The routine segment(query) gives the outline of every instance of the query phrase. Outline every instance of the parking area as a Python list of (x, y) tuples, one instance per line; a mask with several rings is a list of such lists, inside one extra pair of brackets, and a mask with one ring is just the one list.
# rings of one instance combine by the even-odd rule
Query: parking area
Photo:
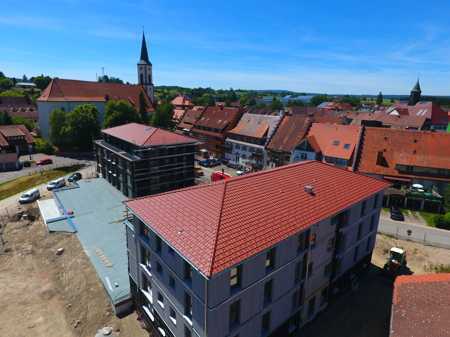
[(201, 170), (202, 174), (201, 176), (197, 176), (196, 180), (197, 184), (210, 183), (211, 181), (211, 175), (215, 172), (223, 172), (232, 176), (237, 176), (237, 170), (229, 167), (223, 164), (218, 165), (213, 167), (206, 167), (200, 166), (197, 161), (195, 165), (196, 170)]
[(92, 165), (95, 163), (93, 160), (85, 159), (80, 159), (58, 156), (52, 155), (38, 154), (29, 155), (21, 156), (20, 159), (21, 162), (28, 161), (37, 162), (45, 158), (49, 158), (52, 160), (52, 164), (49, 164), (41, 166), (34, 164), (30, 167), (23, 167), (21, 170), (4, 172), (0, 172), (0, 183), (2, 183), (15, 179), (19, 177), (30, 175), (41, 172), (61, 167), (64, 167), (82, 164), (85, 165)]

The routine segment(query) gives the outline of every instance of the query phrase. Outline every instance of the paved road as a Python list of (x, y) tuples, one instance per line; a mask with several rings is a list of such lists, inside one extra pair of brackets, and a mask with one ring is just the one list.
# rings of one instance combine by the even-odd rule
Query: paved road
[[(80, 164), (87, 164), (89, 165), (95, 163), (92, 161), (84, 160), (80, 160), (71, 158), (56, 156), (50, 156), (42, 154), (35, 154), (31, 155), (31, 160), (37, 161), (41, 159), (49, 157), (53, 159), (53, 164), (42, 166), (25, 167), (20, 170), (16, 171), (0, 172), (0, 183), (2, 183), (19, 177), (33, 174), (37, 172), (45, 171), (53, 169), (60, 167), (70, 166)], [(30, 160), (30, 155), (21, 156), (20, 160), (23, 161)]]
[[(11, 215), (15, 213), (19, 210), (21, 206), (18, 202), (19, 197), (24, 191), (8, 198), (0, 200), (0, 216), (7, 215), (7, 214)], [(95, 166), (91, 165), (80, 170), (77, 172), (81, 172), (84, 178), (95, 177)], [(47, 182), (37, 186), (41, 194), (41, 198), (44, 197), (52, 195), (46, 188)], [(66, 177), (70, 176), (69, 173)]]
[(384, 218), (380, 218), (378, 232), (384, 234), (390, 235), (400, 239), (408, 240), (442, 248), (450, 249), (450, 231), (424, 226), (406, 222), (400, 222)]
[(212, 167), (202, 167), (197, 164), (196, 163), (196, 167), (200, 167), (202, 170), (204, 174), (204, 176), (197, 178), (197, 182), (200, 183), (210, 183), (211, 181), (211, 174), (218, 171), (221, 172), (223, 168), (225, 173), (227, 173), (231, 175), (232, 176), (236, 176), (236, 170), (228, 167), (224, 165), (223, 164), (218, 166)]

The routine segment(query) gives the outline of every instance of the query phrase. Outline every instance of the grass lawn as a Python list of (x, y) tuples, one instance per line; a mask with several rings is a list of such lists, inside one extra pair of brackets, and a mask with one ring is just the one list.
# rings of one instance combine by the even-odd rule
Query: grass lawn
[(435, 216), (439, 214), (422, 211), (419, 211), (419, 213), (426, 222), (428, 226), (435, 227), (434, 221), (433, 221)]
[(78, 170), (84, 166), (81, 165), (74, 165), (72, 166), (64, 167), (51, 170), (45, 171), (31, 175), (20, 177), (16, 179), (0, 184), (0, 200), (1, 200), (19, 193), (27, 190), (41, 184), (45, 183), (49, 181), (66, 175), (70, 173)]

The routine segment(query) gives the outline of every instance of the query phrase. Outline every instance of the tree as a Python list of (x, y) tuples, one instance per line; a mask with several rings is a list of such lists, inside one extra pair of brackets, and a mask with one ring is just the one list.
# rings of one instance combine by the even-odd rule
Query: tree
[(23, 83), (24, 82), (27, 82), (28, 80), (27, 76), (24, 74), (22, 78)]
[(105, 109), (104, 128), (108, 128), (133, 122), (140, 122), (141, 118), (134, 107), (129, 103), (123, 100), (110, 100), (106, 105)]
[(52, 147), (51, 143), (44, 139), (40, 138), (35, 138), (35, 151), (38, 153), (43, 153), (49, 155), (55, 154), (54, 153), (55, 151), (53, 145)]
[(320, 105), (322, 103), (329, 101), (329, 97), (326, 95), (315, 95), (317, 96), (313, 96), (310, 101), (311, 105), (316, 106)]
[(28, 96), (21, 90), (15, 89), (11, 89), (4, 91), (0, 93), (0, 97), (24, 97)]
[(67, 134), (70, 141), (70, 147), (76, 150), (85, 151), (93, 150), (92, 149), (93, 140), (99, 136), (100, 132), (100, 126), (98, 120), (98, 110), (93, 104), (84, 104), (78, 106), (71, 112), (67, 116)]
[(31, 131), (35, 129), (35, 123), (31, 119), (20, 116), (13, 116), (12, 119), (12, 124), (18, 125), (21, 124), (25, 126), (29, 131)]
[(14, 84), (9, 78), (4, 77), (0, 77), (0, 90), (7, 90), (12, 88)]
[(383, 103), (383, 96), (381, 91), (380, 91), (377, 97), (376, 102), (377, 105), (382, 105)]
[(98, 82), (109, 83), (119, 83), (123, 84), (123, 82), (120, 78), (112, 77), (114, 76), (109, 77), (108, 75), (105, 75), (98, 77)]
[(299, 100), (291, 100), (288, 102), (288, 106), (291, 107), (297, 106), (301, 107), (305, 106), (305, 103), (303, 101)]
[(271, 109), (275, 111), (276, 110), (281, 110), (283, 109), (283, 105), (281, 101), (275, 97), (272, 99), (271, 106), (270, 104)]
[(42, 74), (39, 76), (31, 78), (32, 82), (41, 90), (44, 90), (49, 84), (51, 82), (51, 78), (49, 76), (45, 76)]
[(450, 184), (447, 184), (443, 194), (444, 200), (444, 207), (448, 213), (449, 211), (450, 213)]
[(50, 139), (52, 143), (59, 147), (63, 147), (71, 141), (66, 137), (68, 137), (67, 130), (67, 114), (64, 110), (60, 109), (54, 109), (50, 114), (49, 120), (50, 128)]
[(359, 97), (346, 95), (340, 100), (343, 103), (347, 103), (352, 105), (353, 106), (359, 106), (361, 103), (361, 101)]
[(9, 125), (13, 124), (12, 118), (11, 117), (8, 112), (4, 111), (6, 112), (0, 112), (0, 125)]
[(151, 124), (156, 127), (160, 127), (167, 128), (171, 126), (171, 122), (173, 114), (173, 106), (169, 103), (163, 103), (159, 105), (158, 105), (155, 111), (152, 115), (152, 119)]
[(146, 98), (145, 100), (145, 95), (143, 91), (141, 91), (139, 95), (139, 114), (141, 118), (142, 121), (145, 121), (147, 118), (147, 112), (148, 106)]

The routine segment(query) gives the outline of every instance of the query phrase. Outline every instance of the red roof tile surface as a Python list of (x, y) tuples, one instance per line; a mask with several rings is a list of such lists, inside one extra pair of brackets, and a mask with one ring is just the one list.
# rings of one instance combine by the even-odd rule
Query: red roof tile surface
[(394, 287), (390, 337), (450, 337), (450, 274), (429, 274), (427, 275), (420, 275), (400, 276), (396, 278)]
[(102, 130), (102, 132), (106, 134), (136, 145), (144, 147), (188, 143), (196, 143), (198, 140), (161, 129), (137, 123), (131, 123)]
[(37, 121), (38, 117), (38, 113), (35, 105), (26, 97), (0, 97), (0, 112), (7, 112), (12, 117), (22, 117)]
[(200, 106), (196, 106), (186, 111), (181, 121), (177, 126), (177, 129), (180, 130), (186, 129), (189, 130), (193, 127), (195, 123), (202, 115), (205, 110), (205, 107)]
[(24, 125), (0, 125), (0, 146), (8, 146), (8, 138), (11, 137), (24, 137), (26, 141), (30, 145), (34, 143), (34, 139), (30, 132), (28, 130)]
[[(201, 127), (215, 129), (222, 131), (228, 128), (229, 126), (234, 124), (240, 115), (240, 109), (238, 108), (228, 107), (210, 106), (205, 109), (202, 115), (195, 123), (195, 127)], [(201, 131), (200, 129), (196, 131)]]
[(237, 135), (246, 137), (259, 138), (270, 138), (277, 127), (281, 119), (281, 116), (265, 115), (259, 114), (245, 113), (240, 120), (236, 126), (236, 127), (229, 131), (229, 136), (232, 138), (233, 135)]
[(365, 121), (377, 121), (388, 127), (406, 129), (417, 129), (419, 130), (423, 128), (427, 119), (426, 116), (404, 115), (390, 115), (383, 112), (377, 112), (373, 113), (369, 112), (346, 112), (346, 117), (352, 120), (352, 124), (360, 125)]
[[(306, 161), (230, 179), (166, 193), (127, 201), (125, 205), (205, 275), (209, 277), (226, 269), (321, 221), (390, 186), (386, 182), (314, 161)], [(315, 194), (311, 195), (304, 191), (304, 186), (313, 183)]]
[(343, 125), (319, 123), (313, 123), (308, 133), (308, 137), (314, 137), (315, 142), (320, 149), (320, 151), (324, 156), (344, 159), (349, 160), (352, 156), (356, 147), (359, 143), (362, 129), (362, 127), (355, 125)]
[(185, 107), (193, 106), (192, 101), (187, 97), (183, 95), (177, 95), (170, 103), (176, 107), (178, 106)]
[(110, 83), (83, 81), (75, 80), (59, 79), (55, 78), (50, 83), (38, 99), (38, 101), (65, 101), (88, 102), (105, 102), (109, 100), (123, 100), (127, 101), (138, 109), (139, 109), (140, 101), (139, 97), (142, 92), (147, 104), (147, 111), (149, 112), (153, 111), (153, 106), (151, 101), (143, 87), (139, 85), (129, 85), (117, 83)]
[(414, 106), (410, 106), (405, 103), (397, 103), (392, 106), (386, 110), (386, 114), (392, 114), (396, 111), (400, 114), (406, 114), (412, 116), (423, 116), (430, 120), (432, 124), (439, 125), (447, 125), (448, 119), (447, 112), (441, 108), (439, 104), (432, 102), (419, 102)]
[[(365, 173), (375, 174), (394, 177), (414, 177), (414, 175), (410, 175), (400, 172), (396, 168), (397, 164), (431, 168), (440, 168), (450, 170), (450, 134), (441, 132), (418, 131), (367, 127), (365, 129), (361, 149), (358, 171)], [(384, 160), (380, 161), (380, 155)]]
[(276, 130), (270, 142), (267, 147), (268, 149), (273, 151), (288, 152), (292, 152), (293, 150), (300, 142), (306, 135), (312, 123), (312, 119), (306, 115), (302, 115), (298, 115), (288, 116), (284, 116), (280, 124)]

